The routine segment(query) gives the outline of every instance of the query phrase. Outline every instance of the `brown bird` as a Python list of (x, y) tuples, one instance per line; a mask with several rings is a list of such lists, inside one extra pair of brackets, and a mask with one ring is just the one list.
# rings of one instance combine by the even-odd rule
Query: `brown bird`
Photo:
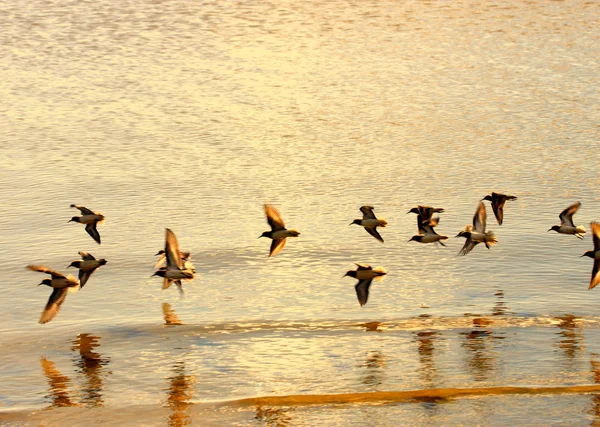
[(486, 200), (491, 202), (491, 206), (495, 216), (499, 225), (502, 225), (503, 219), (503, 209), (506, 201), (511, 200), (516, 200), (517, 197), (509, 195), (500, 194), (498, 193), (492, 192), (491, 195), (487, 195), (481, 200)]
[(72, 217), (68, 222), (75, 222), (87, 225), (86, 226), (85, 229), (88, 234), (99, 244), (101, 243), (100, 233), (97, 230), (97, 223), (104, 221), (104, 216), (99, 212), (94, 212), (87, 208), (79, 205), (71, 204), (69, 207), (79, 209), (82, 215), (78, 217)]
[(383, 239), (377, 230), (378, 226), (382, 227), (386, 227), (387, 223), (385, 219), (381, 218), (377, 218), (373, 211), (374, 207), (365, 205), (360, 208), (360, 210), (363, 214), (363, 219), (356, 219), (348, 225), (358, 224), (357, 225), (363, 226), (368, 233), (378, 240), (383, 243), (384, 241)]
[(284, 222), (276, 208), (265, 203), (264, 208), (268, 223), (271, 227), (271, 231), (265, 231), (258, 237), (267, 237), (273, 240), (270, 249), (269, 257), (277, 255), (282, 250), (285, 245), (287, 237), (297, 237), (301, 233), (294, 229), (286, 230)]
[(68, 292), (75, 292), (80, 288), (80, 284), (72, 275), (66, 276), (54, 270), (44, 266), (34, 265), (30, 265), (26, 267), (33, 271), (45, 273), (51, 275), (51, 279), (45, 279), (38, 285), (46, 285), (53, 288), (53, 291), (40, 318), (39, 323), (43, 324), (48, 322), (56, 316), (62, 304), (66, 298)]
[(167, 228), (165, 238), (165, 245), (166, 267), (161, 268), (152, 275), (163, 277), (163, 290), (169, 288), (172, 283), (176, 284), (180, 292), (183, 293), (183, 290), (181, 280), (192, 280), (194, 277), (194, 271), (191, 269), (187, 269), (185, 261), (181, 257), (181, 253), (176, 236), (171, 230)]
[(353, 270), (347, 271), (344, 277), (347, 276), (352, 277), (358, 280), (358, 282), (355, 286), (355, 289), (359, 303), (362, 306), (367, 303), (369, 296), (369, 289), (374, 278), (380, 278), (386, 274), (385, 270), (379, 267), (374, 269), (370, 266), (357, 263), (357, 270)]
[(79, 269), (79, 274), (78, 276), (81, 288), (83, 288), (89, 278), (95, 270), (101, 266), (105, 265), (108, 262), (104, 259), (99, 259), (98, 261), (95, 257), (88, 253), (80, 250), (79, 254), (82, 258), (82, 260), (77, 260), (72, 262), (67, 268), (71, 267), (75, 267)]

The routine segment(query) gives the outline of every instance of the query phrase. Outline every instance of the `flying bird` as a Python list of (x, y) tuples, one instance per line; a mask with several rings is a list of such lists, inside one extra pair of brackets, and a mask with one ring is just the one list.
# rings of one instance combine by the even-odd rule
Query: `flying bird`
[(486, 249), (498, 242), (492, 231), (486, 231), (486, 211), (483, 203), (480, 201), (473, 218), (473, 225), (467, 225), (464, 230), (458, 233), (457, 237), (465, 237), (466, 239), (464, 246), (459, 252), (459, 255), (466, 255), (479, 243), (485, 243)]
[(516, 200), (517, 197), (509, 195), (500, 194), (498, 193), (492, 192), (491, 195), (487, 195), (481, 200), (486, 200), (491, 202), (491, 206), (495, 216), (499, 225), (502, 225), (503, 219), (503, 209), (506, 201), (511, 200)]
[(267, 219), (267, 221), (271, 228), (271, 231), (264, 231), (259, 238), (266, 237), (272, 239), (272, 243), (270, 249), (269, 257), (277, 255), (282, 250), (285, 245), (287, 237), (296, 237), (300, 235), (299, 231), (292, 229), (289, 230), (285, 228), (285, 225), (277, 209), (270, 205), (265, 204), (264, 209)]
[[(191, 261), (191, 252), (179, 251), (179, 255), (184, 264), (184, 269), (192, 270), (195, 274), (195, 269)], [(166, 256), (164, 250), (160, 250), (155, 256), (159, 256), (159, 259), (153, 268), (160, 268), (166, 266)]]
[(418, 206), (411, 209), (406, 213), (414, 213), (421, 217), (424, 225), (428, 225), (433, 222), (432, 226), (436, 226), (439, 218), (433, 219), (433, 213), (440, 213), (444, 212), (444, 208), (434, 208), (434, 207), (418, 205)]
[(67, 268), (71, 267), (75, 267), (79, 269), (79, 273), (78, 275), (81, 288), (83, 288), (89, 278), (95, 270), (101, 266), (105, 265), (108, 262), (104, 259), (99, 259), (98, 261), (95, 257), (88, 253), (80, 250), (79, 254), (82, 258), (82, 260), (77, 260), (72, 262)]
[(426, 225), (424, 218), (419, 214), (417, 215), (418, 235), (413, 236), (409, 241), (416, 241), (420, 243), (438, 243), (445, 247), (445, 244), (441, 241), (447, 239), (449, 237), (440, 235), (433, 229), (439, 222), (439, 218), (429, 218)]
[(380, 278), (386, 274), (385, 270), (380, 267), (374, 269), (367, 265), (357, 264), (357, 270), (353, 270), (347, 271), (344, 277), (347, 276), (352, 277), (358, 280), (358, 282), (355, 286), (355, 288), (358, 300), (361, 306), (363, 306), (367, 303), (369, 296), (369, 289), (374, 278)]
[(594, 259), (594, 263), (590, 283), (588, 289), (592, 289), (597, 286), (600, 282), (600, 223), (594, 221), (590, 223), (590, 226), (593, 234), (593, 238), (594, 250), (585, 252), (582, 256), (586, 256)]
[(94, 212), (87, 208), (79, 205), (71, 204), (70, 207), (78, 209), (82, 215), (78, 217), (75, 216), (70, 219), (69, 222), (75, 222), (87, 225), (86, 226), (85, 229), (88, 234), (99, 244), (101, 243), (100, 233), (97, 230), (97, 223), (104, 221), (104, 216), (99, 212)]
[(181, 257), (181, 253), (176, 236), (169, 228), (166, 228), (165, 243), (165, 247), (164, 251), (166, 259), (166, 266), (161, 268), (152, 275), (162, 277), (163, 277), (163, 285), (162, 289), (168, 289), (172, 283), (176, 284), (180, 292), (183, 293), (183, 290), (181, 280), (192, 280), (194, 277), (194, 271), (186, 268), (185, 262)]
[(384, 227), (387, 225), (387, 221), (383, 219), (378, 219), (373, 212), (374, 208), (371, 206), (363, 206), (359, 209), (363, 214), (363, 219), (356, 219), (349, 225), (355, 224), (359, 225), (365, 228), (367, 232), (378, 240), (383, 243), (384, 241), (377, 230), (378, 226)]
[(576, 202), (568, 207), (560, 213), (559, 217), (561, 222), (560, 226), (556, 225), (550, 228), (548, 231), (555, 231), (562, 234), (572, 234), (581, 239), (583, 239), (583, 234), (587, 232), (583, 226), (575, 226), (572, 219), (573, 215), (577, 212), (581, 205), (581, 202)]
[(44, 266), (36, 265), (30, 265), (26, 267), (33, 271), (45, 273), (50, 275), (52, 279), (45, 279), (38, 285), (46, 285), (53, 288), (53, 290), (38, 323), (44, 324), (52, 320), (58, 313), (60, 307), (66, 298), (68, 292), (76, 292), (80, 287), (80, 283), (71, 275), (66, 276), (54, 270)]

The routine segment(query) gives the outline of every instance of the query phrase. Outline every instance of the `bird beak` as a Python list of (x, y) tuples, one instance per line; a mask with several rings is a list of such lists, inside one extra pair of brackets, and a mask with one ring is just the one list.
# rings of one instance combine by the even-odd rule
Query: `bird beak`
[(547, 232), (552, 231), (552, 227), (551, 229), (547, 230)]

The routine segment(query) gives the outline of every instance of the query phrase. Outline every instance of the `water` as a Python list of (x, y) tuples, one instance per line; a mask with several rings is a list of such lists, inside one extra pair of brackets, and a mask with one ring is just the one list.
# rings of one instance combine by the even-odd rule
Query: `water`
[[(530, 425), (587, 425), (600, 422), (598, 395), (577, 387), (593, 385), (600, 394), (598, 292), (587, 290), (593, 261), (579, 256), (592, 247), (592, 239), (546, 233), (566, 206), (578, 200), (583, 204), (574, 221), (585, 226), (599, 217), (598, 132), (599, 5), (590, 1), (494, 2), (381, 1), (277, 2), (94, 1), (60, 2), (2, 1), (0, 110), (3, 119), (0, 164), (0, 275), (4, 280), (0, 350), (0, 422), (8, 424), (97, 425), (429, 425), (433, 424)], [(82, 249), (107, 260), (81, 292), (69, 296), (55, 320), (43, 326), (37, 323), (50, 290), (35, 286), (43, 276), (23, 268), (35, 262), (63, 271)], [(498, 226), (488, 208), (488, 225), (500, 242), (489, 251), (479, 246), (465, 258), (456, 256), (464, 241), (452, 237), (470, 221), (479, 200), (494, 190), (519, 197), (506, 205), (503, 227)], [(176, 232), (182, 249), (191, 251), (198, 274), (181, 298), (175, 289), (161, 291), (161, 279), (152, 276), (155, 253), (163, 246), (165, 226)], [(415, 216), (405, 213), (418, 204), (445, 207), (437, 231), (451, 237), (446, 248), (407, 242), (416, 231)], [(261, 204), (275, 204), (288, 226), (302, 232), (277, 257), (267, 258), (269, 241), (257, 238), (267, 227)], [(386, 268), (388, 276), (372, 285), (369, 303), (361, 309), (354, 294), (354, 279), (341, 277), (356, 261)], [(98, 226), (103, 242), (99, 247), (78, 224), (68, 223), (74, 202), (104, 213), (106, 222)], [(381, 244), (351, 222), (365, 203), (388, 221)], [(427, 398), (385, 400), (376, 393), (426, 390)], [(434, 389), (471, 389), (471, 396), (435, 395)], [(542, 394), (529, 394), (529, 387), (572, 387)], [(275, 397), (320, 395), (310, 404)], [(342, 395), (336, 404), (327, 402), (326, 395)], [(525, 394), (509, 394), (512, 385)]]

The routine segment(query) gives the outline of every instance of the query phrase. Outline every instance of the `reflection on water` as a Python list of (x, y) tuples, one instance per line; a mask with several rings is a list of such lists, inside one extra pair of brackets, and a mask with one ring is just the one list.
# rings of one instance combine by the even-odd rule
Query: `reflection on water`
[(188, 410), (193, 404), (191, 400), (193, 396), (193, 387), (197, 378), (193, 375), (186, 375), (186, 370), (184, 362), (178, 362), (173, 365), (173, 376), (169, 377), (170, 383), (167, 393), (167, 404), (171, 410), (171, 414), (169, 417), (169, 426), (176, 427), (192, 424), (192, 420)]
[(374, 321), (372, 322), (368, 322), (363, 324), (362, 326), (366, 328), (364, 329), (368, 332), (370, 331), (373, 332), (382, 332), (382, 331), (379, 327), (381, 324), (381, 322)]
[(424, 383), (429, 387), (433, 387), (433, 384), (436, 382), (438, 373), (434, 358), (434, 343), (439, 337), (439, 333), (435, 331), (421, 331), (415, 334), (418, 346), (417, 349), (419, 357), (420, 367), (419, 372)]
[(476, 381), (485, 381), (491, 377), (496, 367), (496, 352), (493, 346), (496, 339), (504, 339), (502, 335), (495, 333), (490, 329), (484, 329), (492, 323), (491, 319), (481, 318), (476, 318), (472, 320), (475, 328), (469, 332), (463, 332), (460, 334), (463, 339), (462, 346), (466, 351), (465, 356), (466, 366), (473, 376)]
[(168, 303), (163, 303), (162, 306), (163, 313), (165, 324), (170, 326), (173, 325), (183, 325), (179, 318), (175, 313), (171, 307), (172, 306)]
[(503, 290), (499, 289), (495, 294), (495, 295), (497, 299), (494, 306), (492, 310), (492, 315), (495, 316), (501, 316), (506, 314), (508, 309), (504, 300), (504, 294)]
[(259, 420), (264, 421), (265, 425), (269, 427), (285, 427), (290, 426), (291, 418), (287, 413), (291, 410), (288, 408), (265, 408), (261, 406), (257, 406), (256, 411), (255, 419)]
[(49, 385), (49, 393), (51, 393), (47, 396), (53, 400), (49, 407), (62, 407), (77, 406), (77, 404), (72, 401), (68, 391), (68, 387), (72, 381), (68, 377), (62, 374), (56, 369), (55, 364), (44, 357), (42, 357), (40, 361), (43, 370)]
[[(592, 394), (591, 402), (593, 407), (588, 411), (589, 414), (595, 416), (590, 425), (595, 426), (600, 426), (600, 394)], [(600, 384), (600, 362), (593, 359), (590, 362), (590, 369), (592, 376), (592, 381), (596, 384)]]
[(383, 381), (386, 363), (385, 356), (379, 351), (371, 351), (367, 353), (367, 356), (363, 365), (366, 369), (366, 372), (362, 382), (366, 385), (373, 386), (381, 385)]
[(571, 361), (575, 359), (580, 351), (584, 349), (582, 328), (577, 317), (571, 314), (569, 314), (556, 318), (559, 322), (558, 327), (562, 330), (558, 333), (559, 339), (558, 346), (562, 351), (564, 358)]
[(83, 393), (82, 402), (91, 406), (103, 406), (103, 378), (111, 372), (105, 372), (105, 366), (110, 363), (110, 358), (102, 358), (100, 354), (94, 351), (99, 345), (99, 337), (85, 333), (79, 335), (73, 342), (72, 351), (79, 351), (79, 357), (74, 357), (74, 364), (78, 372), (82, 374), (86, 378), (86, 382), (83, 388)]

